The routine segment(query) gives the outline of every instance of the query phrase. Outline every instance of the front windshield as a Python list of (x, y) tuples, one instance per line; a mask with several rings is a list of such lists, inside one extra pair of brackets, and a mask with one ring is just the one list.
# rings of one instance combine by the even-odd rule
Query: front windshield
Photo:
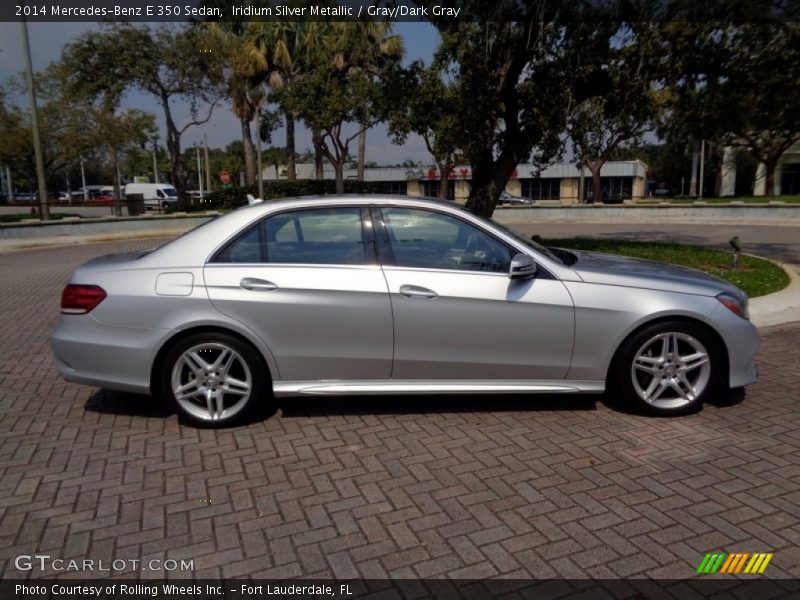
[(177, 191), (173, 188), (166, 188), (164, 191), (168, 197), (177, 197)]

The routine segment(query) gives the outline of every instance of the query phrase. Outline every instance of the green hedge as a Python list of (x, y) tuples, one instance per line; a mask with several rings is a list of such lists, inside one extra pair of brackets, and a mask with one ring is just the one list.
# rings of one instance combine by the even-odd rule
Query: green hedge
[[(335, 193), (335, 180), (297, 180), (291, 181), (283, 180), (277, 181), (264, 182), (264, 200), (311, 195), (330, 195)], [(236, 208), (247, 204), (247, 193), (258, 198), (258, 185), (242, 187), (237, 186), (213, 192), (207, 196), (202, 204), (196, 203), (189, 210), (215, 210)], [(388, 193), (389, 188), (387, 183), (379, 182), (363, 182), (351, 180), (345, 180), (344, 185), (345, 193), (371, 194), (376, 193)]]

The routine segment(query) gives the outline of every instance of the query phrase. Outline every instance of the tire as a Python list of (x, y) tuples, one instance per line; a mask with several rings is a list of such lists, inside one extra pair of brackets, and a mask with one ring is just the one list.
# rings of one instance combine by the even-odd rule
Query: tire
[(234, 337), (223, 333), (210, 332), (194, 334), (181, 340), (170, 349), (163, 362), (161, 372), (162, 393), (177, 412), (192, 424), (209, 427), (225, 427), (239, 423), (252, 416), (256, 408), (268, 398), (269, 382), (268, 371), (262, 358), (248, 345)]
[(612, 378), (613, 388), (619, 392), (625, 401), (637, 411), (652, 415), (668, 416), (685, 414), (697, 410), (703, 402), (718, 392), (722, 388), (723, 377), (722, 353), (716, 340), (701, 327), (686, 322), (670, 321), (652, 324), (635, 333), (625, 341), (619, 352), (613, 368)]

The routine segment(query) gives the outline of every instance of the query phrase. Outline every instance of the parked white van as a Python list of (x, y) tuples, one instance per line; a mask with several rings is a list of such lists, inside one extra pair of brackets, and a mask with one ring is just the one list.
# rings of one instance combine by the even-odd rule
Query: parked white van
[(132, 194), (142, 194), (146, 208), (160, 208), (173, 207), (177, 204), (178, 198), (176, 189), (172, 185), (164, 183), (130, 183), (125, 186), (124, 192), (126, 197)]

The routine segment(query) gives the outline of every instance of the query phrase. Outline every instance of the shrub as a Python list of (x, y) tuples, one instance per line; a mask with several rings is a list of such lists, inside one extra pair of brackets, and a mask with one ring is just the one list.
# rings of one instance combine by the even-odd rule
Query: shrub
[[(283, 180), (277, 181), (264, 182), (264, 200), (313, 195), (330, 195), (335, 193), (335, 182), (331, 180)], [(213, 192), (206, 197), (203, 203), (191, 206), (188, 210), (219, 210), (232, 209), (247, 204), (247, 193), (258, 197), (258, 185), (251, 185), (244, 187), (236, 186)], [(388, 183), (380, 182), (363, 182), (347, 179), (344, 183), (345, 193), (357, 193), (361, 194), (380, 193), (388, 193), (389, 188)]]

